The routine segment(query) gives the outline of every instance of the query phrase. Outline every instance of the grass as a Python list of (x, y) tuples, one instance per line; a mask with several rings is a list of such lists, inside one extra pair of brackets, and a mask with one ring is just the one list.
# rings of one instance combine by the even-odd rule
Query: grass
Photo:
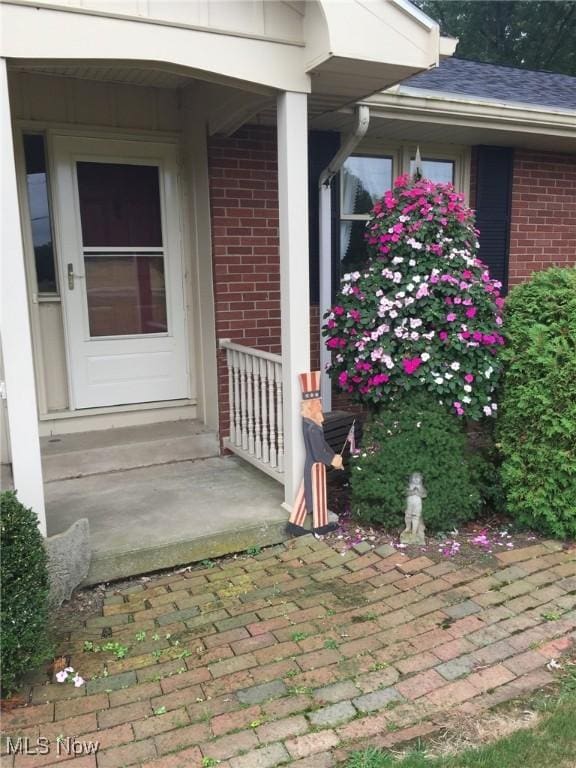
[(459, 754), (442, 757), (429, 757), (421, 747), (398, 760), (388, 752), (373, 748), (369, 748), (353, 754), (346, 763), (346, 768), (519, 768), (544, 768), (549, 765), (558, 768), (571, 768), (575, 767), (576, 743), (576, 691), (570, 683), (563, 694), (552, 704), (533, 730), (519, 730), (506, 737), (492, 743), (464, 751)]

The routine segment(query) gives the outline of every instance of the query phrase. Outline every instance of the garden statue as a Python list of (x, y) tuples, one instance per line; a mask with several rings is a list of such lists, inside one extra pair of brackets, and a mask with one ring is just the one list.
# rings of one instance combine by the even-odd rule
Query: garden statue
[(405, 520), (405, 528), (400, 537), (401, 542), (405, 544), (425, 544), (425, 528), (422, 517), (422, 499), (427, 497), (427, 492), (424, 486), (421, 473), (416, 472), (411, 474), (406, 492), (407, 499), (406, 503)]
[(298, 492), (287, 527), (287, 533), (296, 536), (311, 533), (304, 525), (308, 513), (312, 512), (312, 533), (322, 535), (334, 530), (338, 527), (337, 522), (332, 521), (336, 516), (329, 512), (327, 505), (326, 474), (326, 466), (331, 466), (337, 469), (342, 469), (342, 455), (335, 453), (325, 440), (322, 426), (324, 418), (320, 396), (320, 371), (299, 374), (302, 396), (301, 411), (305, 449), (304, 477)]

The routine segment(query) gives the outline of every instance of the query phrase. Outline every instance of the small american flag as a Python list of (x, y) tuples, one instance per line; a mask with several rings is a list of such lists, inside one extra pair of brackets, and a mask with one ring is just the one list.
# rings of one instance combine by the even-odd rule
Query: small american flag
[(343, 450), (348, 442), (350, 445), (350, 453), (353, 454), (356, 452), (355, 433), (355, 420), (354, 420), (347, 435)]

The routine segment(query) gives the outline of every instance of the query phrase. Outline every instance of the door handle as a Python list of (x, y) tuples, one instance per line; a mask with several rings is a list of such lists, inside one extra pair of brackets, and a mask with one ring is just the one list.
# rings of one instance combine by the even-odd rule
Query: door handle
[(69, 290), (74, 290), (75, 284), (75, 278), (82, 279), (84, 278), (84, 275), (74, 273), (74, 267), (73, 263), (67, 263), (67, 272), (68, 286)]

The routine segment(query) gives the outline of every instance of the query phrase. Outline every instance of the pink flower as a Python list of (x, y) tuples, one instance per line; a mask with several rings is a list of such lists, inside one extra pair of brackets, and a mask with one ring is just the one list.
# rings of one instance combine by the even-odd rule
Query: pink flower
[(75, 687), (80, 687), (85, 684), (84, 683), (85, 681), (77, 672), (74, 678), (73, 677), (73, 682)]
[(360, 311), (356, 309), (351, 309), (348, 314), (349, 314), (350, 318), (354, 320), (355, 322), (359, 322), (361, 318)]
[(464, 376), (464, 380), (469, 384), (471, 384), (474, 380), (474, 376), (471, 374), (469, 373)]
[(456, 314), (452, 312), (451, 312), (446, 315), (446, 321), (448, 322), (452, 322), (456, 320)]
[(474, 318), (476, 316), (477, 312), (477, 308), (472, 306), (473, 307), (469, 307), (466, 311), (466, 317), (470, 319)]
[(341, 387), (343, 387), (347, 384), (348, 378), (348, 373), (345, 371), (339, 374), (338, 380)]
[(419, 368), (423, 361), (419, 356), (414, 358), (405, 358), (402, 362), (404, 370), (407, 375), (411, 375)]
[(455, 409), (458, 416), (462, 416), (464, 414), (464, 410), (461, 403), (457, 401), (454, 401), (453, 404), (454, 409)]
[(336, 305), (333, 309), (333, 313), (338, 316), (342, 316), (343, 315), (345, 311), (343, 307)]
[(65, 682), (68, 676), (68, 672), (66, 670), (62, 670), (56, 673), (56, 678), (57, 682), (61, 683)]
[(440, 331), (438, 335), (440, 340), (442, 341), (446, 341), (448, 338), (448, 333), (445, 331)]

